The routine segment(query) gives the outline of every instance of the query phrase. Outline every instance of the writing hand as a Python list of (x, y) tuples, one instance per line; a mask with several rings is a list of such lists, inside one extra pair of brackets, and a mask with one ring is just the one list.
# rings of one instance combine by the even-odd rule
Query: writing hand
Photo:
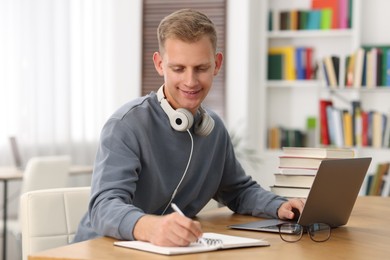
[(196, 242), (202, 235), (201, 225), (198, 221), (194, 221), (176, 212), (165, 216), (146, 215), (140, 218), (134, 228), (134, 239), (151, 242), (153, 244), (161, 246), (188, 246), (192, 242)]

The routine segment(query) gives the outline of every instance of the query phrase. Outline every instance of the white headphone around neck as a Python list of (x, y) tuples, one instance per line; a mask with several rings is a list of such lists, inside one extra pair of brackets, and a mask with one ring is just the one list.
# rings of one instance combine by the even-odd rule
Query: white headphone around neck
[[(183, 108), (173, 109), (168, 102), (164, 94), (163, 89), (164, 85), (159, 88), (157, 92), (157, 98), (162, 108), (167, 115), (170, 121), (170, 125), (174, 130), (182, 132), (192, 127), (194, 120), (192, 113), (186, 109)], [(206, 136), (210, 134), (214, 127), (214, 121), (200, 105), (199, 110), (201, 116), (200, 121), (196, 122), (194, 132), (198, 135), (202, 136)]]

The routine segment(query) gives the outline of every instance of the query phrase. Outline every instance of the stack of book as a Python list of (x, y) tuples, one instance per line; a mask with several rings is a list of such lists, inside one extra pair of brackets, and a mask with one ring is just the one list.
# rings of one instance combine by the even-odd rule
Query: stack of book
[(308, 195), (318, 169), (323, 160), (331, 159), (352, 158), (354, 157), (354, 150), (346, 148), (322, 148), (300, 147), (283, 147), (283, 154), (279, 157), (280, 161), (279, 166), (279, 171), (274, 174), (275, 178), (275, 182), (273, 186), (271, 186), (271, 191), (281, 196), (289, 198), (306, 198)]

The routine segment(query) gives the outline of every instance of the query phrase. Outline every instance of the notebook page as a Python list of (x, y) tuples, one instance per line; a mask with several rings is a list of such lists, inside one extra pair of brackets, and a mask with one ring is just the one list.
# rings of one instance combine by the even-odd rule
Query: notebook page
[(268, 241), (260, 239), (255, 239), (243, 237), (226, 235), (222, 234), (214, 233), (204, 233), (203, 237), (207, 239), (207, 238), (211, 238), (217, 240), (221, 240), (222, 242), (221, 246), (220, 248), (224, 249), (241, 247), (262, 246), (268, 246), (270, 245)]
[(114, 242), (114, 245), (160, 254), (169, 255), (187, 254), (205, 252), (212, 251), (220, 249), (224, 249), (240, 247), (265, 246), (269, 246), (268, 242), (264, 240), (247, 238), (235, 236), (232, 236), (214, 233), (204, 233), (203, 237), (208, 241), (208, 247), (198, 242), (197, 243), (193, 243), (186, 247), (167, 247), (157, 246), (152, 244), (148, 242), (138, 241), (118, 241)]

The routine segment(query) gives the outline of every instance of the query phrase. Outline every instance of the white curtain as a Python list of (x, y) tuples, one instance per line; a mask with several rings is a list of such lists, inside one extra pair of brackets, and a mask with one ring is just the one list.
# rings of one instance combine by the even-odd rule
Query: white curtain
[[(11, 135), (16, 136), (25, 163), (31, 156), (57, 154), (70, 154), (74, 163), (93, 163), (101, 128), (108, 117), (122, 102), (131, 98), (129, 92), (115, 89), (126, 86), (138, 89), (138, 81), (127, 77), (127, 82), (118, 83), (118, 73), (115, 66), (116, 60), (123, 54), (118, 54), (118, 45), (114, 36), (118, 34), (116, 26), (118, 22), (116, 15), (120, 11), (121, 1), (93, 0), (0, 0), (0, 118), (1, 122), (0, 133), (0, 165), (11, 165), (13, 160), (8, 139)], [(130, 35), (132, 29), (131, 25), (125, 25)], [(121, 66), (127, 64), (122, 62)]]

